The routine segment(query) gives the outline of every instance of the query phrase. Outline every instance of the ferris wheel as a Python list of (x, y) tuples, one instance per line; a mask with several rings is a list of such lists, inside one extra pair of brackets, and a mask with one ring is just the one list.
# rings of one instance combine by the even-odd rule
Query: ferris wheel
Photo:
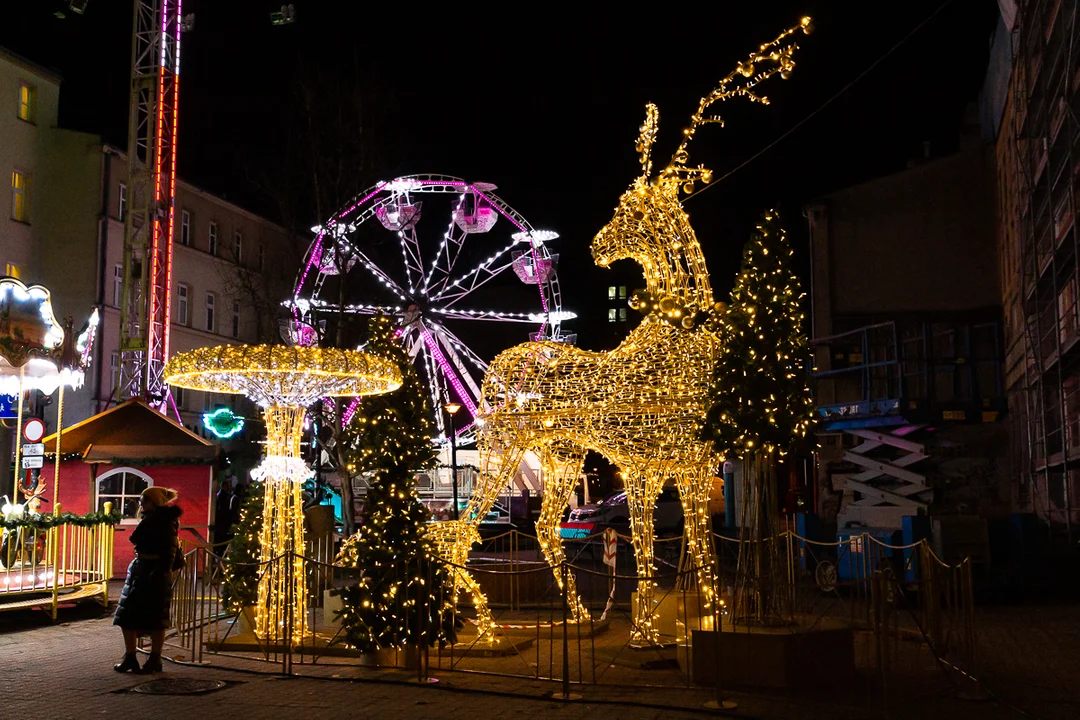
[[(311, 229), (317, 234), (305, 257), (292, 300), (291, 342), (302, 345), (317, 345), (319, 333), (330, 313), (361, 315), (387, 314), (398, 319), (399, 336), (427, 387), (433, 408), (456, 402), (468, 413), (468, 420), (456, 423), (459, 442), (473, 441), (481, 382), (488, 365), (483, 352), (474, 351), (466, 338), (481, 338), (487, 346), (502, 344), (499, 350), (529, 339), (574, 343), (577, 337), (561, 332), (561, 323), (577, 315), (563, 310), (557, 273), (558, 257), (546, 245), (558, 237), (554, 231), (537, 229), (493, 192), (497, 186), (441, 175), (409, 175), (377, 184), (359, 194), (322, 224)], [(439, 437), (446, 440), (443, 413), (435, 411)], [(342, 419), (348, 423), (358, 403), (354, 399)], [(341, 308), (338, 297), (349, 297)], [(487, 332), (475, 332), (482, 322)]]

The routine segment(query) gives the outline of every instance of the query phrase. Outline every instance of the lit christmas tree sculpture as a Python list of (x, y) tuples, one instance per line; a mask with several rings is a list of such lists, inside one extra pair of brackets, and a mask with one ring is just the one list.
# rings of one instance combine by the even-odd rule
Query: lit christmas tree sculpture
[(222, 600), (228, 611), (234, 613), (255, 605), (258, 597), (258, 587), (260, 551), (260, 543), (264, 497), (263, 483), (253, 482), (247, 488), (233, 537), (228, 546), (228, 551), (224, 557), (223, 574)]
[(742, 268), (734, 287), (728, 309), (717, 317), (723, 342), (715, 362), (708, 414), (703, 436), (718, 448), (744, 460), (740, 526), (742, 530), (733, 619), (768, 624), (791, 619), (790, 594), (775, 535), (779, 534), (775, 466), (778, 457), (786, 454), (809, 430), (814, 405), (806, 379), (811, 354), (803, 328), (802, 294), (799, 281), (791, 265), (793, 253), (775, 210), (765, 212), (754, 236), (745, 248)]
[(441, 563), (433, 562), (437, 549), (426, 531), (428, 515), (415, 490), (412, 469), (406, 465), (395, 465), (378, 469), (365, 497), (365, 510), (358, 532), (344, 542), (336, 562), (340, 566), (354, 568), (360, 576), (358, 582), (341, 589), (342, 609), (339, 614), (346, 643), (363, 652), (453, 640), (453, 594), (446, 592), (449, 576)]
[(266, 457), (252, 472), (252, 477), (265, 483), (259, 562), (269, 564), (259, 580), (255, 631), (260, 637), (277, 642), (297, 642), (304, 633), (307, 614), (307, 585), (302, 554), (304, 547), (301, 485), (314, 475), (300, 456), (305, 408), (323, 397), (373, 395), (395, 390), (402, 384), (401, 372), (392, 361), (362, 352), (309, 347), (233, 345), (197, 349), (171, 357), (164, 372), (167, 384), (207, 392), (246, 395), (262, 407), (267, 430)]
[(432, 563), (436, 546), (428, 531), (428, 514), (417, 496), (413, 479), (415, 471), (430, 468), (435, 462), (436, 448), (431, 439), (435, 427), (424, 389), (389, 317), (375, 315), (369, 322), (368, 341), (365, 350), (392, 360), (402, 373), (402, 386), (394, 392), (362, 399), (357, 405), (347, 435), (349, 461), (358, 473), (373, 477), (365, 498), (364, 516), (357, 532), (344, 543), (337, 559), (338, 564), (357, 569), (360, 581), (341, 590), (342, 609), (339, 614), (346, 642), (364, 652), (451, 639), (453, 624), (447, 625), (452, 596), (443, 589), (448, 577), (442, 565)]

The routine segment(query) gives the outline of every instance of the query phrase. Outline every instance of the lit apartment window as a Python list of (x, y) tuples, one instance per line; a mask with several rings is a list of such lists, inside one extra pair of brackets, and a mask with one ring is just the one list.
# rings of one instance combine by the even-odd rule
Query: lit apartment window
[(119, 221), (123, 222), (126, 217), (127, 204), (126, 189), (126, 184), (120, 182), (118, 189), (118, 212), (117, 217)]
[(616, 322), (616, 309), (613, 308), (608, 310), (608, 322)]
[(231, 334), (233, 338), (239, 338), (240, 316), (240, 303), (234, 300), (232, 308), (232, 323)]
[(263, 245), (260, 245), (258, 249), (258, 269), (260, 272), (264, 272), (265, 262), (265, 249)]
[(215, 328), (215, 295), (209, 292), (206, 296), (206, 324), (205, 329), (209, 332), (213, 332)]
[(15, 170), (12, 173), (12, 191), (11, 214), (12, 219), (22, 222), (27, 222), (27, 175), (21, 171)]
[(115, 377), (117, 370), (119, 362), (119, 355), (118, 351), (112, 351), (110, 357), (110, 366), (111, 374)]
[(5, 276), (17, 279), (21, 278), (21, 270), (19, 266), (15, 264), (11, 263), (6, 263), (5, 270)]
[(114, 307), (120, 307), (122, 302), (123, 273), (123, 269), (121, 264), (114, 265), (113, 284), (113, 301), (112, 303)]
[(627, 290), (626, 286), (619, 286), (618, 291), (618, 299), (625, 299), (627, 295)]
[(626, 321), (627, 317), (627, 313), (625, 308), (620, 308), (618, 311), (618, 321)]
[(177, 287), (177, 307), (176, 322), (181, 325), (189, 325), (189, 289), (187, 285), (180, 283)]
[(611, 299), (615, 299), (616, 297), (616, 287), (614, 286), (609, 286), (608, 289), (608, 298)]
[(190, 246), (190, 224), (191, 218), (190, 214), (187, 210), (183, 210), (181, 216), (181, 224), (180, 241), (182, 245)]
[(25, 82), (21, 82), (19, 87), (18, 104), (18, 115), (19, 119), (29, 122), (33, 122), (35, 113), (36, 89), (32, 86)]
[(234, 235), (234, 245), (233, 249), (234, 259), (237, 264), (242, 263), (242, 233), (238, 231)]
[(210, 222), (209, 226), (208, 243), (208, 250), (211, 255), (216, 255), (217, 251), (217, 226), (216, 222)]

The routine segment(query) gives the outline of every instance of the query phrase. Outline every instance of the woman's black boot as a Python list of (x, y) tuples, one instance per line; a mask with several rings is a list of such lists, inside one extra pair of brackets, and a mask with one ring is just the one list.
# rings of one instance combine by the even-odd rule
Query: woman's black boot
[(157, 672), (162, 672), (163, 670), (160, 654), (151, 653), (146, 662), (142, 667), (140, 671), (143, 674), (149, 674)]
[(140, 668), (135, 653), (126, 653), (122, 661), (114, 665), (114, 670), (119, 673), (132, 672), (140, 673)]

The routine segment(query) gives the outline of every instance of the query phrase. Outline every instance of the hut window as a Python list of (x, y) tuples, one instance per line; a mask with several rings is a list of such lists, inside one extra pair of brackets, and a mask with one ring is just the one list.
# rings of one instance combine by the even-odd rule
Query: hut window
[(133, 468), (126, 467), (112, 470), (97, 478), (96, 495), (96, 507), (97, 511), (103, 511), (105, 502), (112, 502), (113, 509), (121, 512), (124, 519), (136, 519), (138, 515), (140, 495), (142, 491), (154, 484), (152, 479), (144, 473)]

